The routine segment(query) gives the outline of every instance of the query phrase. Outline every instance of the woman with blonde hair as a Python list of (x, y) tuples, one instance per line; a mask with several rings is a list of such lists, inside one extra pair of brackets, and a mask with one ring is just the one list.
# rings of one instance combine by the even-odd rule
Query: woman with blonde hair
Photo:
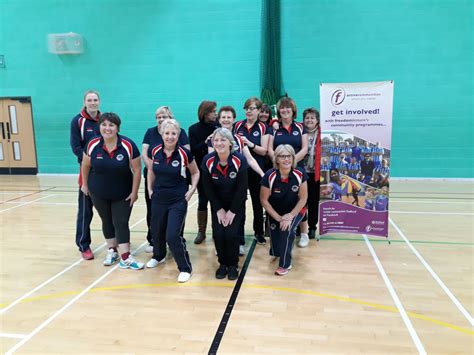
[[(156, 146), (163, 143), (163, 139), (160, 133), (160, 127), (165, 120), (170, 119), (175, 119), (173, 112), (169, 106), (161, 106), (156, 109), (155, 113), (156, 125), (148, 129), (143, 138), (141, 155), (145, 166), (144, 167), (143, 173), (145, 180), (145, 186), (147, 186), (147, 174), (151, 161), (148, 157), (149, 151)], [(149, 253), (153, 252), (153, 244), (151, 232), (151, 199), (148, 193), (148, 189), (145, 187), (145, 198), (147, 209), (146, 217), (147, 223), (147, 240), (149, 244), (146, 248), (145, 251)], [(190, 150), (189, 140), (185, 130), (181, 128), (177, 143)]]
[(269, 216), (271, 245), (270, 254), (275, 257), (279, 257), (279, 267), (275, 270), (275, 274), (279, 276), (286, 275), (292, 267), (292, 258), (291, 254), (293, 245), (295, 238), (296, 228), (303, 218), (306, 212), (305, 206), (307, 201), (307, 175), (302, 169), (296, 166), (296, 158), (294, 148), (288, 144), (279, 145), (275, 150), (273, 158), (274, 168), (266, 172), (262, 179), (260, 197), (262, 205)]

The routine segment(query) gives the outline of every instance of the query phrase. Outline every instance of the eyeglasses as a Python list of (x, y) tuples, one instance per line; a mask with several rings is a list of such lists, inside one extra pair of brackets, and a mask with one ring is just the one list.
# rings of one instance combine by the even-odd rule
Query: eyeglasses
[(283, 160), (288, 159), (292, 159), (292, 155), (278, 155), (278, 158)]
[(252, 111), (257, 109), (258, 108), (254, 106), (250, 106), (246, 108), (244, 106), (244, 110), (247, 111), (249, 110)]

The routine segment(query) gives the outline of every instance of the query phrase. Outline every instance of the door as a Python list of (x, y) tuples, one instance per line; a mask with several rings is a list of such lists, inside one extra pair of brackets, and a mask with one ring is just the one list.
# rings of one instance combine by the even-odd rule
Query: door
[(17, 98), (0, 98), (0, 174), (37, 174), (37, 162), (34, 132), (32, 115), (31, 100), (29, 97), (19, 97)]

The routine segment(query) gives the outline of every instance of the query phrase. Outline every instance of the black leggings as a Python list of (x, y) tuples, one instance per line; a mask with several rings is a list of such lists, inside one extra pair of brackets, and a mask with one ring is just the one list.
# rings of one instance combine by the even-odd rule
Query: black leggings
[(201, 180), (199, 180), (198, 185), (198, 211), (207, 211), (208, 199), (205, 193), (204, 187), (203, 186)]
[(132, 209), (129, 201), (121, 200), (114, 200), (102, 199), (92, 194), (91, 197), (93, 204), (97, 211), (102, 221), (102, 229), (105, 239), (111, 239), (116, 238), (118, 244), (130, 243), (130, 236), (129, 221)]
[(260, 187), (261, 177), (256, 173), (250, 169), (248, 171), (248, 187), (251, 197), (252, 204), (253, 210), (253, 228), (255, 235), (264, 235), (263, 220), (263, 209), (260, 200)]
[(315, 230), (318, 222), (319, 205), (320, 195), (320, 181), (314, 181), (314, 173), (308, 173), (308, 178), (307, 182), (308, 186), (308, 197), (307, 201), (308, 215), (308, 225), (309, 229)]

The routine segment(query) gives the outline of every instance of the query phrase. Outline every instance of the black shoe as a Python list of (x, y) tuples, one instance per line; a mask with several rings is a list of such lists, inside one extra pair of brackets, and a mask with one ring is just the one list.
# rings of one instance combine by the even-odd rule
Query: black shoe
[(199, 232), (198, 233), (194, 241), (194, 244), (201, 244), (206, 238), (206, 237), (205, 233)]
[(315, 239), (315, 235), (316, 231), (315, 229), (310, 229), (308, 235), (310, 240), (311, 239)]
[(255, 235), (255, 237), (257, 241), (257, 243), (261, 245), (265, 245), (266, 244), (266, 240), (263, 235)]
[(227, 267), (224, 265), (220, 265), (218, 269), (217, 270), (215, 275), (217, 279), (224, 279), (226, 277), (227, 273)]
[(239, 272), (237, 267), (235, 266), (229, 266), (228, 269), (228, 275), (227, 275), (229, 280), (236, 280), (238, 278)]

